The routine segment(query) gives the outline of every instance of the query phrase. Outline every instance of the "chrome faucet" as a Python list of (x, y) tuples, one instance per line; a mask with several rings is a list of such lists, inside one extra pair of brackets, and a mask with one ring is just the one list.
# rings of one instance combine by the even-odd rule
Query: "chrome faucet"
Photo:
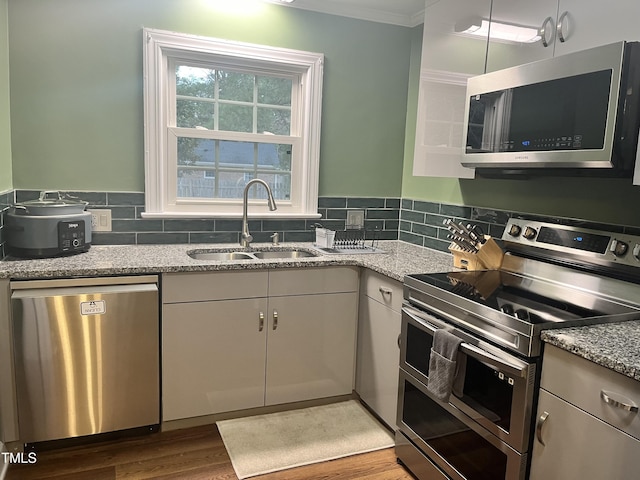
[(243, 202), (243, 211), (242, 230), (240, 242), (242, 247), (248, 248), (253, 239), (249, 232), (248, 223), (248, 193), (251, 186), (256, 183), (261, 184), (266, 188), (268, 196), (268, 206), (271, 211), (275, 211), (277, 207), (269, 185), (264, 181), (262, 179), (254, 178), (247, 183), (244, 189)]

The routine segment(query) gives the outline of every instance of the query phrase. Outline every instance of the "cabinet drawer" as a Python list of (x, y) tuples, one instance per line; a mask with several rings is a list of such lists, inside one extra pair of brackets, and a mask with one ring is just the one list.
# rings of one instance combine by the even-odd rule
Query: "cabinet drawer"
[(195, 272), (171, 273), (163, 275), (162, 292), (163, 303), (172, 303), (249, 298), (266, 297), (268, 285), (268, 271), (224, 271), (222, 272)]
[(403, 300), (403, 287), (402, 283), (378, 273), (372, 271), (368, 269), (364, 271), (362, 278), (362, 292), (367, 296), (389, 307), (395, 311), (400, 312)]
[(612, 399), (622, 402), (640, 406), (640, 382), (594, 363), (551, 345), (546, 345), (544, 354), (541, 387), (606, 422), (635, 437), (640, 439), (640, 414), (630, 412), (606, 403), (601, 397), (601, 392), (605, 391)]
[(538, 407), (538, 417), (544, 412), (548, 414), (533, 444), (532, 462), (530, 476), (530, 480), (605, 480), (627, 480), (638, 477), (637, 473), (640, 466), (640, 441), (628, 435), (553, 395), (542, 389)]
[(358, 269), (354, 267), (328, 267), (326, 268), (275, 269), (269, 271), (269, 296), (279, 296), (335, 293), (358, 292)]

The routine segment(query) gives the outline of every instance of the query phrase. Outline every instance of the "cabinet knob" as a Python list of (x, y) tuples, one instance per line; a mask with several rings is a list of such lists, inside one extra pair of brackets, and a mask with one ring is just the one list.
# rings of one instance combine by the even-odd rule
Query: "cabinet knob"
[(275, 330), (277, 329), (278, 325), (278, 313), (275, 309), (273, 312), (273, 325), (272, 329)]
[(263, 312), (260, 312), (259, 315), (259, 332), (263, 331), (264, 327), (264, 321), (265, 317)]

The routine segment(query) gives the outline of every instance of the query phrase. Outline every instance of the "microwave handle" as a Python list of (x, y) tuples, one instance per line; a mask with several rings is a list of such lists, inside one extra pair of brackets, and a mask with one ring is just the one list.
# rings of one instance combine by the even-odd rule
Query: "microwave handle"
[[(462, 342), (459, 348), (462, 352), (480, 361), (490, 365), (498, 369), (519, 377), (525, 378), (527, 373), (527, 367), (522, 367), (509, 362), (480, 348), (466, 342)], [(414, 309), (404, 306), (403, 310), (407, 315), (420, 324), (433, 335), (438, 329), (446, 327), (446, 324), (438, 322), (434, 317), (425, 318), (417, 313)], [(431, 321), (439, 325), (435, 326), (430, 323)]]
[[(553, 17), (547, 17), (543, 22), (539, 30), (539, 33), (543, 47), (548, 47), (552, 43), (554, 38), (553, 21)], [(547, 35), (548, 31), (551, 34), (547, 40)]]

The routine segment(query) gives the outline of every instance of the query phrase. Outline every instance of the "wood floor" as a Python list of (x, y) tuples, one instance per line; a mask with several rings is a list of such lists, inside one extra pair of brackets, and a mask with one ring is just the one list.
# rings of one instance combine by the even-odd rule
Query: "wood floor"
[[(6, 480), (96, 480), (133, 479), (178, 480), (182, 479), (197, 480), (237, 480), (228, 455), (215, 425), (163, 432), (79, 447), (73, 447), (36, 453), (38, 461), (34, 464), (11, 464)], [(349, 480), (361, 479), (382, 480), (409, 480), (413, 478), (403, 467), (397, 464), (393, 448), (274, 473), (252, 478), (259, 480)]]

